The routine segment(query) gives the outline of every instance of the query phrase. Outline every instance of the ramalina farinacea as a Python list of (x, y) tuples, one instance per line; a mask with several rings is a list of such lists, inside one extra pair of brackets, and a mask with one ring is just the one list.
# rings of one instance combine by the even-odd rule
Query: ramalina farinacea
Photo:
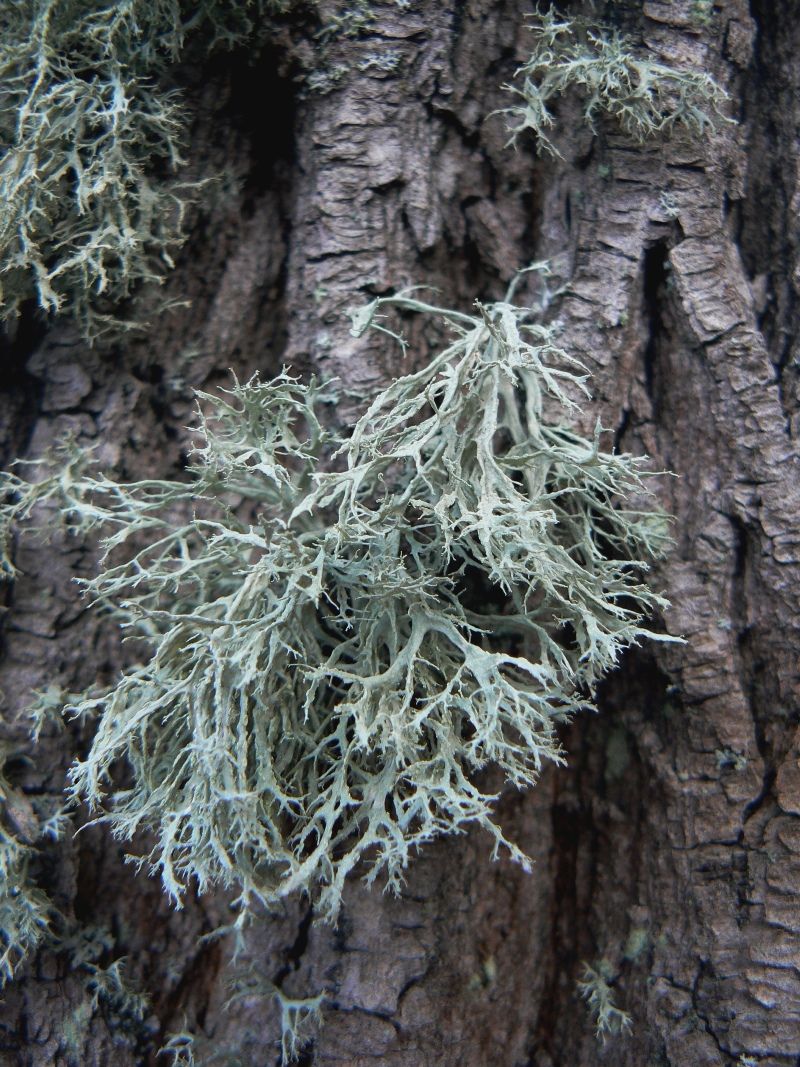
[(18, 0), (0, 4), (0, 321), (15, 319), (31, 298), (46, 312), (70, 311), (89, 340), (134, 324), (116, 313), (119, 304), (144, 282), (161, 282), (183, 240), (183, 221), (187, 202), (198, 188), (172, 177), (181, 164), (188, 119), (177, 91), (168, 87), (167, 71), (183, 56), (187, 37), (205, 38), (205, 50), (257, 41), (270, 15), (286, 10), (288, 0), (114, 0)]
[[(644, 494), (641, 459), (602, 450), (600, 430), (586, 438), (570, 424), (577, 397), (586, 392), (582, 368), (558, 347), (556, 332), (509, 303), (477, 304), (471, 315), (432, 307), (410, 292), (377, 300), (352, 317), (358, 335), (390, 308), (433, 316), (452, 339), (423, 369), (394, 381), (371, 402), (349, 435), (330, 428), (334, 387), (282, 375), (267, 383), (254, 378), (219, 397), (200, 394), (200, 439), (185, 480), (120, 483), (90, 472), (89, 459), (74, 454), (62, 475), (34, 485), (7, 475), (5, 522), (18, 523), (44, 496), (57, 496), (70, 525), (104, 530), (104, 562), (85, 592), (112, 612), (151, 651), (106, 692), (89, 692), (69, 704), (72, 715), (97, 715), (97, 732), (88, 755), (71, 771), (71, 786), (123, 839), (147, 829), (155, 842), (148, 858), (176, 902), (193, 879), (201, 890), (217, 882), (270, 904), (299, 888), (308, 891), (322, 915), (335, 918), (346, 878), (356, 867), (396, 888), (411, 854), (426, 841), (479, 824), (524, 865), (527, 860), (491, 818), (495, 795), (479, 772), (495, 767), (514, 787), (530, 786), (547, 761), (561, 761), (557, 725), (591, 702), (596, 683), (617, 661), (621, 649), (650, 634), (642, 621), (664, 603), (644, 582), (642, 574), (668, 538), (664, 515), (625, 503)], [(128, 763), (125, 788), (116, 787), (112, 767)]]
[(551, 109), (554, 99), (574, 89), (582, 100), (583, 118), (594, 133), (600, 116), (608, 116), (627, 137), (639, 143), (681, 128), (696, 138), (707, 134), (721, 122), (732, 122), (722, 111), (728, 95), (706, 71), (673, 67), (653, 57), (646, 49), (637, 49), (630, 37), (586, 18), (561, 16), (554, 6), (529, 16), (529, 24), (533, 34), (533, 50), (524, 64), (516, 71), (514, 83), (503, 87), (513, 95), (516, 103), (500, 112), (507, 116), (512, 144), (527, 131), (533, 132), (538, 152), (558, 156), (560, 151), (546, 133), (556, 122)]

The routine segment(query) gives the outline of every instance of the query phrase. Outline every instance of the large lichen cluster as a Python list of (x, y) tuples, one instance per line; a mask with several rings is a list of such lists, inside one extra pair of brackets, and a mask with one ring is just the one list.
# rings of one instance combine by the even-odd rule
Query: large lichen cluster
[(14, 319), (24, 301), (35, 300), (45, 312), (67, 311), (76, 317), (88, 339), (126, 324), (114, 309), (142, 282), (160, 282), (183, 238), (182, 219), (190, 189), (175, 176), (182, 160), (185, 118), (177, 91), (167, 88), (166, 69), (181, 56), (187, 37), (201, 30), (208, 46), (231, 46), (249, 39), (268, 13), (286, 8), (285, 0), (201, 0), (120, 0), (113, 2), (74, 0), (31, 0), (0, 4), (0, 319)]
[(530, 56), (516, 73), (515, 83), (504, 87), (521, 101), (502, 111), (507, 117), (512, 144), (529, 130), (540, 152), (559, 156), (557, 147), (547, 134), (555, 124), (552, 101), (573, 89), (581, 99), (583, 119), (594, 132), (602, 115), (611, 118), (621, 131), (637, 143), (681, 127), (696, 137), (705, 134), (722, 119), (726, 94), (708, 72), (671, 66), (638, 49), (628, 36), (585, 18), (560, 16), (554, 7), (530, 16), (533, 45)]
[[(643, 493), (639, 460), (606, 451), (569, 425), (584, 378), (547, 328), (507, 302), (477, 307), (473, 315), (437, 309), (408, 294), (376, 301), (353, 318), (359, 334), (388, 306), (431, 316), (447, 327), (453, 339), (422, 370), (393, 382), (370, 404), (349, 436), (328, 428), (333, 389), (282, 375), (272, 382), (236, 384), (223, 399), (201, 394), (201, 439), (185, 480), (122, 484), (84, 469), (78, 453), (53, 480), (30, 486), (15, 474), (6, 478), (6, 521), (13, 524), (55, 495), (74, 528), (104, 530), (105, 563), (85, 589), (150, 650), (106, 692), (90, 692), (70, 702), (72, 715), (98, 717), (91, 751), (71, 771), (71, 787), (125, 839), (147, 829), (155, 842), (148, 860), (176, 902), (191, 881), (202, 890), (217, 882), (270, 904), (299, 888), (311, 894), (323, 915), (335, 917), (346, 877), (355, 867), (396, 887), (411, 854), (426, 841), (479, 824), (524, 864), (525, 858), (490, 818), (497, 784), (532, 785), (545, 762), (560, 759), (557, 725), (591, 702), (594, 687), (625, 647), (647, 633), (641, 621), (663, 602), (641, 581), (648, 562), (666, 542), (664, 516), (626, 506), (626, 496)], [(114, 767), (130, 767), (124, 788), (115, 784)], [(489, 789), (482, 771), (499, 770)]]

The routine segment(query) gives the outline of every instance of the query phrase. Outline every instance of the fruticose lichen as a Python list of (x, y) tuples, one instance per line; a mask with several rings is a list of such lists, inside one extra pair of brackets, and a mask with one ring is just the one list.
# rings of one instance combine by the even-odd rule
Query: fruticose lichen
[[(0, 801), (4, 818), (0, 825), (0, 988), (13, 977), (18, 966), (28, 954), (39, 945), (48, 933), (52, 914), (51, 903), (29, 875), (29, 868), (34, 855), (34, 845), (43, 838), (58, 836), (61, 824), (59, 818), (43, 819), (24, 795), (15, 791), (0, 770)], [(7, 755), (2, 752), (2, 763)]]
[(583, 99), (583, 117), (594, 133), (599, 116), (610, 116), (624, 133), (637, 143), (680, 126), (699, 136), (725, 118), (721, 109), (728, 96), (708, 73), (701, 71), (676, 68), (639, 54), (632, 40), (618, 31), (578, 17), (561, 17), (553, 7), (529, 17), (535, 43), (529, 59), (515, 72), (519, 84), (505, 85), (505, 89), (524, 101), (500, 112), (507, 116), (513, 144), (529, 129), (534, 135), (539, 153), (561, 154), (546, 132), (556, 124), (550, 106), (552, 100), (574, 87)]
[(290, 996), (253, 965), (242, 973), (234, 972), (229, 981), (232, 992), (225, 1006), (230, 1006), (240, 1001), (271, 1000), (278, 1010), (280, 1034), (280, 1056), (282, 1064), (294, 1063), (301, 1056), (322, 1024), (322, 1005), (326, 998), (325, 992), (313, 997), (298, 998)]
[(45, 312), (70, 311), (91, 341), (111, 329), (130, 327), (130, 321), (114, 314), (114, 307), (143, 282), (160, 282), (183, 238), (183, 215), (191, 189), (174, 176), (182, 161), (185, 119), (178, 93), (162, 85), (165, 69), (180, 57), (187, 36), (201, 30), (210, 46), (232, 46), (250, 38), (269, 12), (285, 10), (288, 0), (201, 0), (120, 0), (111, 4), (100, 0), (29, 0), (0, 6), (0, 319), (14, 319), (24, 302), (33, 298)]
[(617, 1036), (630, 1032), (632, 1025), (631, 1016), (625, 1011), (617, 1007), (614, 1001), (614, 991), (611, 984), (616, 976), (608, 960), (599, 960), (595, 968), (585, 964), (583, 979), (577, 983), (580, 994), (586, 1002), (594, 1019), (596, 1035), (604, 1042), (611, 1036)]
[[(626, 646), (651, 635), (642, 620), (665, 602), (642, 581), (648, 563), (668, 541), (664, 515), (643, 507), (642, 460), (602, 449), (600, 427), (588, 438), (572, 425), (586, 387), (582, 367), (557, 345), (557, 330), (507, 302), (480, 305), (470, 314), (430, 306), (411, 292), (377, 300), (352, 316), (355, 335), (380, 323), (385, 309), (430, 316), (452, 338), (423, 369), (394, 381), (371, 402), (350, 433), (333, 429), (334, 384), (302, 383), (285, 372), (272, 381), (237, 383), (223, 396), (200, 395), (199, 441), (184, 479), (121, 483), (91, 470), (91, 458), (70, 447), (58, 474), (32, 485), (17, 472), (5, 476), (4, 530), (35, 520), (43, 500), (57, 501), (69, 526), (85, 535), (102, 530), (105, 558), (85, 592), (151, 651), (105, 692), (90, 691), (68, 702), (70, 715), (98, 718), (91, 750), (71, 770), (71, 790), (123, 839), (147, 829), (154, 843), (147, 859), (176, 903), (193, 880), (201, 891), (216, 882), (237, 889), (243, 905), (255, 898), (270, 905), (298, 889), (310, 894), (320, 916), (335, 918), (346, 878), (355, 869), (396, 889), (415, 849), (437, 837), (480, 825), (522, 865), (527, 859), (490, 817), (501, 778), (515, 787), (531, 786), (546, 762), (562, 761), (557, 725), (592, 703), (592, 691)], [(128, 765), (124, 785), (115, 785), (115, 766)]]

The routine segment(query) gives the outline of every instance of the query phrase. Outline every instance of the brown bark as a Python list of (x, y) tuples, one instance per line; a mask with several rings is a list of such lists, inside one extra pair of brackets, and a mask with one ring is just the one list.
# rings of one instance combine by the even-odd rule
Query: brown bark
[[(226, 973), (256, 971), (297, 997), (325, 991), (324, 1025), (305, 1055), (306, 1064), (552, 1067), (758, 1064), (783, 1067), (800, 1062), (800, 751), (798, 689), (798, 374), (797, 329), (800, 88), (800, 4), (717, 0), (709, 25), (699, 25), (691, 0), (616, 3), (616, 18), (667, 59), (711, 71), (730, 90), (732, 124), (700, 142), (683, 137), (634, 146), (607, 124), (593, 138), (569, 98), (558, 105), (560, 160), (537, 159), (528, 145), (506, 149), (500, 84), (510, 78), (526, 47), (523, 0), (419, 0), (405, 12), (384, 0), (368, 37), (334, 43), (329, 59), (349, 71), (328, 95), (299, 95), (291, 77), (314, 53), (298, 28), (249, 68), (239, 55), (186, 75), (197, 111), (191, 154), (197, 174), (226, 173), (215, 202), (199, 207), (189, 243), (167, 290), (192, 304), (159, 319), (145, 336), (106, 353), (89, 352), (60, 324), (45, 333), (26, 321), (7, 355), (1, 443), (7, 455), (38, 456), (69, 427), (125, 477), (179, 470), (187, 444), (190, 387), (215, 388), (232, 366), (241, 377), (290, 365), (337, 375), (359, 396), (405, 368), (389, 348), (348, 336), (344, 307), (409, 283), (437, 285), (450, 306), (501, 295), (515, 268), (549, 257), (564, 288), (551, 309), (563, 322), (564, 342), (592, 368), (595, 402), (585, 416), (615, 430), (620, 448), (648, 454), (677, 476), (661, 481), (662, 500), (675, 516), (675, 547), (653, 578), (673, 602), (665, 624), (687, 644), (633, 649), (603, 688), (600, 716), (577, 719), (565, 737), (569, 766), (546, 774), (529, 795), (503, 794), (500, 821), (535, 861), (532, 874), (490, 857), (490, 843), (479, 834), (439, 841), (419, 855), (398, 900), (352, 881), (338, 927), (319, 926), (301, 899), (253, 923), (244, 955), (231, 965), (228, 940), (197, 941), (230, 915), (221, 895), (190, 901), (182, 912), (169, 911), (156, 881), (135, 873), (101, 826), (42, 850), (33, 871), (66, 917), (106, 938), (101, 962), (127, 957), (130, 981), (149, 994), (152, 1009), (141, 1023), (104, 1001), (93, 1008), (79, 954), (45, 949), (22, 969), (0, 1007), (0, 1064), (150, 1065), (164, 1035), (185, 1028), (199, 1034), (201, 1059), (247, 1066), (277, 1062), (278, 1014), (273, 999), (253, 993), (225, 1009)], [(21, 579), (9, 597), (2, 682), (9, 724), (33, 688), (57, 681), (72, 688), (111, 677), (125, 656), (113, 628), (79, 601), (69, 579), (92, 563), (82, 546), (64, 542), (52, 551), (20, 544)], [(87, 730), (46, 734), (35, 753), (9, 725), (17, 747), (6, 771), (20, 793), (55, 793)], [(633, 1016), (633, 1031), (600, 1044), (576, 987), (583, 965), (603, 958), (614, 968), (616, 1002)], [(370, 52), (400, 56), (389, 74), (365, 65)], [(426, 358), (421, 336), (408, 359)]]

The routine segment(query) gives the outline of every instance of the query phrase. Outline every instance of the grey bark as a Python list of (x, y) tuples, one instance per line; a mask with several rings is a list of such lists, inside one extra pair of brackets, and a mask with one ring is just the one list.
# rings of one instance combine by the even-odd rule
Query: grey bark
[[(425, 356), (426, 338), (414, 335), (407, 367), (388, 346), (348, 337), (345, 306), (410, 283), (436, 285), (451, 306), (501, 295), (512, 272), (535, 259), (550, 258), (563, 289), (550, 309), (563, 323), (563, 342), (591, 367), (595, 400), (585, 417), (615, 430), (617, 443), (677, 475), (660, 480), (663, 503), (675, 516), (675, 548), (652, 577), (673, 602), (664, 624), (687, 644), (634, 649), (603, 688), (600, 716), (578, 719), (564, 736), (570, 764), (548, 772), (527, 796), (503, 792), (498, 817), (534, 862), (532, 874), (490, 856), (490, 844), (478, 834), (440, 841), (419, 855), (397, 900), (352, 881), (338, 927), (318, 925), (302, 899), (254, 923), (244, 954), (232, 964), (230, 939), (198, 941), (230, 916), (227, 900), (212, 895), (170, 912), (156, 881), (135, 873), (101, 826), (42, 850), (35, 874), (76, 929), (89, 925), (107, 939), (103, 963), (126, 956), (129, 979), (150, 996), (151, 1009), (140, 1023), (105, 1001), (92, 1006), (85, 975), (65, 950), (45, 949), (23, 969), (0, 1006), (0, 1063), (35, 1066), (155, 1064), (155, 1051), (170, 1032), (192, 1029), (211, 1063), (277, 1063), (279, 1020), (274, 999), (254, 992), (226, 1008), (226, 975), (257, 972), (295, 997), (325, 992), (324, 1025), (304, 1054), (308, 1064), (468, 1067), (628, 1067), (800, 1063), (800, 750), (798, 688), (798, 421), (800, 377), (797, 341), (800, 85), (800, 4), (717, 0), (708, 26), (699, 24), (692, 0), (614, 4), (617, 17), (661, 57), (712, 72), (731, 94), (730, 114), (740, 121), (699, 142), (683, 137), (633, 146), (608, 124), (593, 137), (570, 98), (558, 106), (560, 161), (506, 148), (501, 86), (527, 50), (523, 0), (420, 0), (407, 11), (380, 0), (374, 33), (335, 44), (327, 61), (348, 71), (328, 95), (299, 94), (291, 76), (314, 59), (313, 46), (291, 31), (251, 69), (238, 58), (186, 76), (196, 108), (191, 157), (196, 174), (226, 173), (215, 200), (198, 208), (186, 252), (168, 283), (169, 295), (192, 300), (113, 352), (89, 352), (60, 324), (43, 333), (27, 322), (9, 349), (0, 443), (6, 455), (40, 456), (68, 427), (125, 477), (180, 470), (187, 446), (191, 387), (217, 388), (232, 367), (240, 377), (290, 366), (338, 375), (357, 398)], [(10, 724), (33, 688), (57, 681), (70, 688), (111, 677), (126, 656), (113, 629), (78, 600), (70, 578), (92, 564), (84, 547), (64, 541), (51, 552), (19, 544), (23, 576), (9, 596), (2, 684)], [(89, 729), (47, 734), (34, 754), (12, 724), (8, 773), (20, 795), (57, 792)], [(576, 986), (584, 965), (602, 959), (614, 970), (616, 1002), (633, 1016), (632, 1033), (600, 1044)], [(370, 53), (398, 52), (394, 72), (367, 65)]]

